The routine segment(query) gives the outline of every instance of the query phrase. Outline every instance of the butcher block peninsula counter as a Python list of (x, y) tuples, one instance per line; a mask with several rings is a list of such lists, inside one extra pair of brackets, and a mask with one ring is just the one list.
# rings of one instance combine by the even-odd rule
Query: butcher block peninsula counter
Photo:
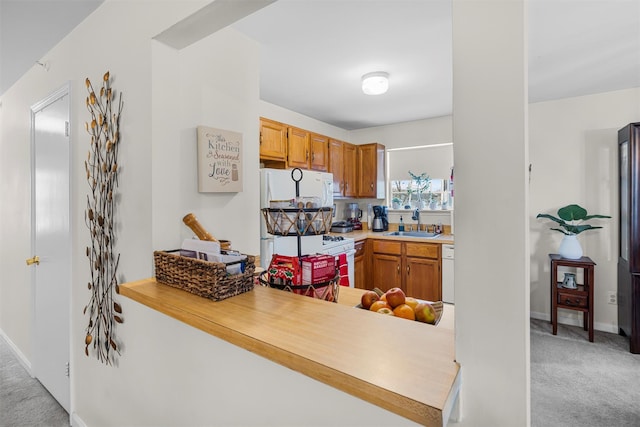
[(157, 282), (152, 278), (120, 284), (120, 294), (178, 320), (237, 346), (425, 426), (445, 426), (459, 390), (459, 366), (454, 360), (453, 306), (445, 305), (443, 317), (438, 326), (405, 320), (354, 308), (359, 301), (362, 290), (340, 287), (339, 304), (319, 300), (257, 285), (252, 291), (221, 301), (215, 302)]

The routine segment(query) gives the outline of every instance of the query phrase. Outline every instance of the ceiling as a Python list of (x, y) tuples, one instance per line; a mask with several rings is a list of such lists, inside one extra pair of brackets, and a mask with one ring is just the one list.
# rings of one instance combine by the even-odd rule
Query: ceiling
[[(452, 114), (451, 0), (280, 0), (235, 23), (233, 27), (261, 44), (261, 99), (347, 130), (363, 128)], [(530, 0), (529, 5), (529, 99), (533, 102), (597, 93), (640, 86), (640, 0)], [(37, 61), (61, 39), (98, 6), (103, 0), (0, 0), (0, 95)], [(387, 71), (390, 75), (390, 89), (385, 95), (365, 96), (360, 89), (361, 75), (373, 71)]]

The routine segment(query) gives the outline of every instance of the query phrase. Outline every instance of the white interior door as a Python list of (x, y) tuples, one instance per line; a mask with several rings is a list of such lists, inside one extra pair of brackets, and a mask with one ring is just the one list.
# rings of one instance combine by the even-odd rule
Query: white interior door
[(34, 264), (33, 285), (34, 304), (33, 357), (33, 373), (68, 413), (70, 404), (70, 382), (68, 372), (70, 349), (71, 248), (70, 221), (70, 150), (69, 127), (69, 87), (64, 87), (32, 108), (32, 178), (32, 240), (33, 254), (39, 257), (39, 264)]

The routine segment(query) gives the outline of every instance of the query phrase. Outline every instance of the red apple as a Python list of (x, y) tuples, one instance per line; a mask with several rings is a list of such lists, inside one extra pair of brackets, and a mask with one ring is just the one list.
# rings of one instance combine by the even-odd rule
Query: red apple
[(399, 287), (395, 287), (390, 289), (385, 293), (386, 297), (387, 303), (393, 308), (405, 303), (406, 297), (404, 292)]
[(379, 297), (377, 293), (373, 291), (369, 290), (362, 294), (361, 301), (362, 308), (369, 310), (370, 307), (374, 302), (379, 300)]
[(415, 310), (416, 320), (425, 323), (435, 324), (436, 318), (436, 313), (434, 307), (430, 303), (426, 302), (421, 302), (417, 304)]

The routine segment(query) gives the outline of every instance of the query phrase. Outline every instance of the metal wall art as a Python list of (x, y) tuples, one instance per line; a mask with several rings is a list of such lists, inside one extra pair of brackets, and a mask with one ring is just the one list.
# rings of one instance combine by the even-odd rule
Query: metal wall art
[(98, 93), (96, 93), (89, 79), (85, 80), (87, 91), (86, 105), (92, 120), (85, 123), (85, 127), (90, 136), (90, 147), (85, 165), (87, 179), (89, 186), (85, 216), (85, 222), (90, 232), (91, 242), (85, 251), (90, 263), (91, 279), (87, 284), (91, 294), (89, 303), (84, 307), (83, 313), (90, 315), (85, 338), (85, 353), (88, 357), (91, 351), (100, 362), (111, 365), (120, 350), (115, 337), (115, 324), (123, 322), (121, 306), (114, 299), (114, 292), (119, 293), (117, 274), (120, 254), (114, 252), (116, 237), (115, 217), (116, 198), (115, 191), (118, 185), (118, 167), (117, 156), (120, 143), (119, 127), (120, 115), (123, 105), (121, 92), (114, 106), (115, 94), (110, 85), (110, 74), (106, 71)]

